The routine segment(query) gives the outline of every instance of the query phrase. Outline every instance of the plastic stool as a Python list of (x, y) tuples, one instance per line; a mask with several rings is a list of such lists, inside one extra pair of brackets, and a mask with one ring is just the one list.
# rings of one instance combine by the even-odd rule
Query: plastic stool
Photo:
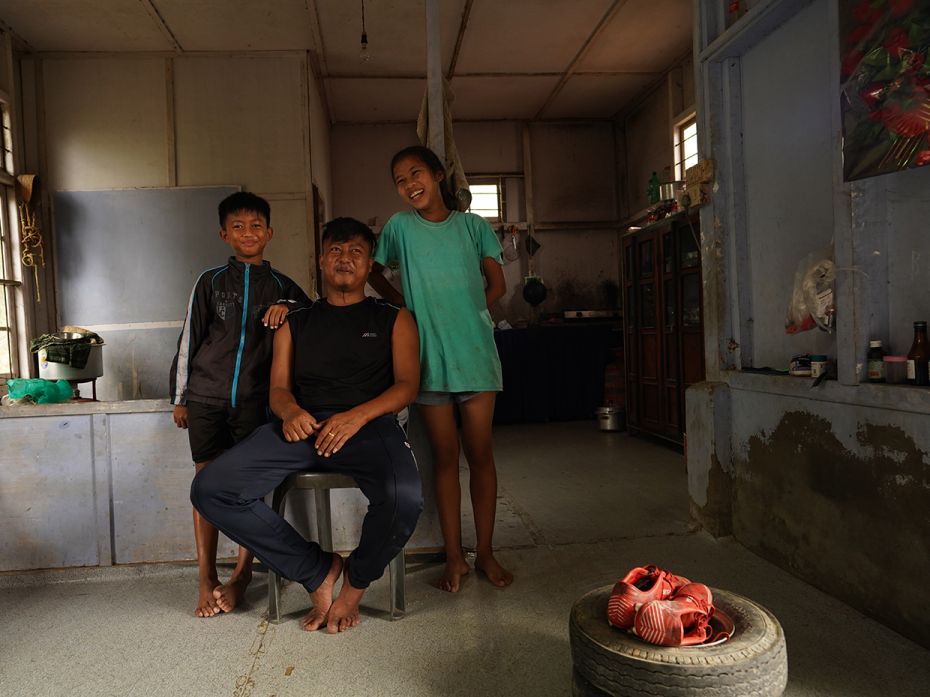
[[(330, 493), (330, 489), (359, 488), (354, 480), (346, 475), (330, 473), (298, 472), (291, 475), (275, 489), (271, 506), (278, 514), (283, 516), (287, 493), (293, 489), (313, 490), (315, 503), (319, 543), (325, 551), (333, 552)], [(402, 617), (405, 612), (405, 567), (404, 552), (402, 549), (388, 565), (390, 584), (390, 615), (392, 620)], [(280, 608), (281, 586), (280, 576), (269, 570), (269, 621), (274, 624), (282, 622)]]

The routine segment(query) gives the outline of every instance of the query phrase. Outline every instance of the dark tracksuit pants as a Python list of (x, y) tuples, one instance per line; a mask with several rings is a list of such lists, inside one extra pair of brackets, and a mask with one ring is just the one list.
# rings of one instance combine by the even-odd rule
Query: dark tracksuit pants
[[(202, 516), (234, 541), (245, 547), (280, 576), (299, 582), (311, 593), (322, 583), (331, 567), (332, 556), (317, 544), (306, 540), (262, 500), (294, 471), (334, 472), (352, 476), (369, 501), (359, 544), (348, 559), (348, 578), (353, 587), (364, 588), (382, 576), (387, 563), (403, 548), (413, 531), (423, 505), (421, 481), (412, 451), (393, 415), (385, 415), (370, 422), (344, 444), (340, 451), (327, 458), (317, 455), (314, 445), (315, 437), (293, 443), (287, 442), (282, 435), (280, 423), (268, 424), (257, 429), (252, 435), (211, 462), (196, 475), (191, 486), (191, 501)], [(315, 418), (322, 421), (329, 414), (314, 414)]]

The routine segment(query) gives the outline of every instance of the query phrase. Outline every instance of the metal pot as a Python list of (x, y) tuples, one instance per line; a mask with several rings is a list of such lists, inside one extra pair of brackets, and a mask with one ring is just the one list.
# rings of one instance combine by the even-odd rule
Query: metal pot
[[(90, 381), (103, 375), (102, 348), (104, 344), (90, 344), (91, 349), (85, 368), (78, 369), (66, 364), (47, 361), (47, 349), (40, 349), (37, 353), (39, 368), (39, 378), (54, 380), (62, 379), (74, 382)], [(64, 334), (56, 335), (65, 338), (81, 338), (81, 334)]]
[(659, 197), (661, 201), (667, 201), (676, 199), (676, 194), (682, 187), (682, 182), (674, 181), (675, 182), (661, 183), (659, 189)]
[(599, 425), (601, 431), (618, 431), (623, 430), (624, 424), (624, 409), (614, 406), (604, 406), (596, 409), (596, 413), (598, 417)]

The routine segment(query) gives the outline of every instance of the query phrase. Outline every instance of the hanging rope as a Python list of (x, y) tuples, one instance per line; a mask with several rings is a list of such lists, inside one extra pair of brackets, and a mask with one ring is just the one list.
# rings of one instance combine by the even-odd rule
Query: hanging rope
[(43, 239), (37, 223), (35, 211), (29, 207), (37, 175), (19, 175), (17, 180), (20, 197), (18, 205), (21, 227), (21, 262), (24, 267), (32, 267), (34, 275), (36, 302), (41, 302), (38, 268), (45, 266)]

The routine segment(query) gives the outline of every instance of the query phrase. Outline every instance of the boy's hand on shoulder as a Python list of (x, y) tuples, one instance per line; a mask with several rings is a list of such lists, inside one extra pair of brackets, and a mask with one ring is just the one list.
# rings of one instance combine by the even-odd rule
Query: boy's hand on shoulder
[(262, 320), (264, 326), (273, 330), (279, 328), (284, 322), (289, 310), (288, 305), (281, 303), (277, 303), (268, 308)]
[(282, 431), (285, 438), (288, 442), (295, 442), (309, 438), (320, 426), (316, 419), (305, 410), (297, 408), (290, 414), (282, 420)]
[(183, 405), (175, 405), (173, 412), (173, 420), (178, 428), (187, 429), (188, 427), (188, 408)]

